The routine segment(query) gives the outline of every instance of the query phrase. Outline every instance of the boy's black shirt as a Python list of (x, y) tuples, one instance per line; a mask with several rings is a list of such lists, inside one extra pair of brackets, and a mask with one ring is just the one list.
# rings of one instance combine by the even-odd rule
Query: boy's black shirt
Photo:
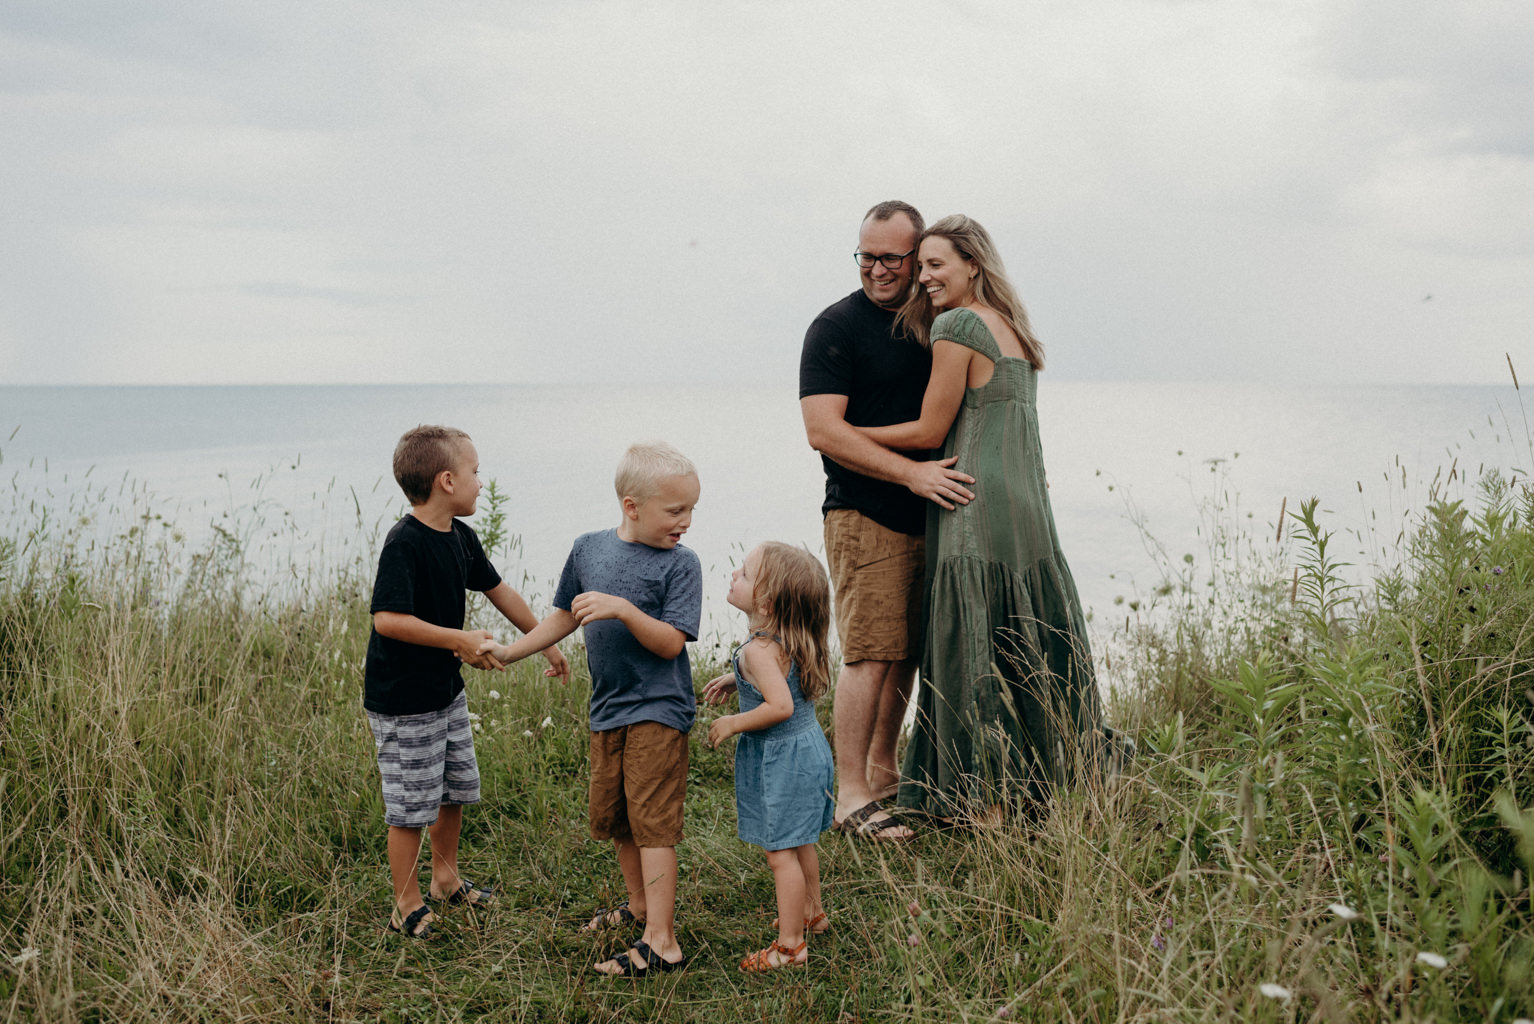
[[(449, 532), (436, 531), (408, 514), (390, 529), (382, 547), (370, 610), (409, 614), (435, 625), (461, 630), (464, 624), (467, 590), (486, 592), (501, 583), (501, 577), (490, 563), (474, 530), (455, 518)], [(459, 660), (452, 651), (409, 643), (382, 636), (374, 629), (370, 638), (366, 658), (364, 708), (385, 715), (415, 714), (443, 710), (463, 689)]]

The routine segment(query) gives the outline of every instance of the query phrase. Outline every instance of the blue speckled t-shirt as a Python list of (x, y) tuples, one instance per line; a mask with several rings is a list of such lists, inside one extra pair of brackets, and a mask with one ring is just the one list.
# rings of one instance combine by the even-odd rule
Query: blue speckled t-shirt
[[(554, 600), (555, 608), (570, 612), (574, 597), (590, 590), (626, 598), (644, 613), (681, 631), (689, 642), (696, 640), (700, 624), (702, 592), (701, 564), (695, 552), (681, 545), (669, 550), (621, 540), (614, 529), (583, 534), (575, 542), (561, 574)], [(583, 627), (588, 659), (593, 682), (590, 710), (590, 730), (605, 731), (644, 721), (655, 721), (687, 733), (693, 724), (696, 709), (687, 649), (672, 659), (661, 658), (643, 647), (624, 624), (616, 620), (599, 620)]]

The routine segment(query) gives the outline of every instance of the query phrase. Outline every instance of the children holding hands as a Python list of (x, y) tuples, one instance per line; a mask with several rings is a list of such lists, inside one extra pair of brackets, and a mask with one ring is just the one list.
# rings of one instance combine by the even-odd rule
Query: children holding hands
[[(413, 508), (386, 534), (371, 602), (373, 625), (366, 656), (364, 707), (374, 739), (382, 785), (395, 904), (388, 927), (415, 938), (429, 937), (433, 917), (426, 900), (486, 907), (492, 892), (460, 877), (457, 860), (463, 806), (480, 800), (479, 776), (459, 662), (479, 668), (500, 668), (502, 663), (480, 650), (490, 632), (464, 629), (467, 590), (480, 591), (519, 631), (530, 631), (538, 622), (524, 599), (501, 578), (487, 558), (475, 532), (458, 518), (474, 514), (480, 486), (477, 453), (466, 432), (441, 426), (420, 426), (403, 434), (393, 456), (394, 475)], [(423, 828), (428, 826), (432, 851), (429, 895), (423, 900), (416, 872)], [(548, 676), (568, 677), (569, 666), (560, 650), (546, 643), (542, 652), (549, 662)]]
[(748, 615), (749, 637), (734, 651), (733, 671), (714, 678), (705, 686), (704, 699), (717, 706), (738, 691), (741, 712), (717, 718), (710, 727), (708, 741), (712, 747), (738, 734), (735, 758), (738, 837), (763, 848), (774, 877), (778, 907), (777, 938), (767, 947), (742, 959), (741, 971), (761, 972), (808, 963), (808, 933), (823, 933), (830, 925), (822, 904), (816, 841), (832, 822), (833, 763), (830, 748), (816, 718), (814, 701), (828, 689), (830, 672), (827, 638), (830, 615), (830, 588), (824, 568), (807, 550), (772, 541), (752, 550), (732, 576), (727, 602)]
[[(589, 820), (592, 839), (613, 840), (628, 899), (594, 915), (587, 930), (636, 927), (643, 932), (627, 951), (594, 966), (601, 974), (635, 977), (676, 971), (688, 964), (675, 932), (676, 846), (681, 839), (690, 732), (696, 713), (687, 643), (697, 638), (701, 614), (701, 566), (695, 553), (680, 544), (701, 491), (694, 465), (669, 444), (638, 444), (625, 451), (614, 480), (621, 513), (617, 528), (584, 534), (575, 541), (559, 579), (551, 614), (538, 623), (523, 598), (497, 575), (473, 530), (458, 518), (474, 514), (479, 488), (477, 454), (465, 433), (445, 427), (418, 427), (401, 438), (393, 459), (396, 476), (413, 510), (389, 531), (381, 550), (366, 668), (365, 704), (382, 774), (395, 902), (390, 928), (422, 939), (431, 932), (430, 900), (484, 907), (492, 892), (459, 876), (456, 854), (464, 804), (479, 800), (479, 779), (460, 665), (496, 670), (541, 651), (551, 664), (545, 675), (566, 679), (570, 668), (555, 644), (582, 626), (591, 675)], [(824, 568), (805, 549), (768, 542), (751, 551), (732, 577), (728, 602), (747, 614), (750, 636), (734, 651), (733, 670), (708, 682), (703, 695), (716, 706), (738, 691), (741, 712), (717, 718), (708, 732), (710, 746), (739, 735), (735, 756), (739, 837), (765, 849), (777, 892), (777, 938), (739, 963), (742, 971), (761, 972), (808, 963), (808, 935), (826, 931), (815, 842), (832, 821), (833, 759), (813, 704), (829, 687), (829, 585)], [(499, 645), (487, 631), (463, 629), (466, 589), (479, 590), (524, 636), (509, 645)], [(430, 825), (432, 882), (424, 900), (415, 874), (422, 827)]]

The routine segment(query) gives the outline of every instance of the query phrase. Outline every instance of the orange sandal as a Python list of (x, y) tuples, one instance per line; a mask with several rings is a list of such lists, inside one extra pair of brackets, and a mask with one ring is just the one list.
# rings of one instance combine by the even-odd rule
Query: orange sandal
[[(829, 930), (830, 924), (827, 913), (823, 911), (813, 917), (804, 919), (804, 927), (806, 934), (822, 934)], [(771, 924), (772, 928), (779, 928), (780, 918), (774, 918)]]
[[(803, 941), (796, 947), (786, 947), (775, 939), (768, 947), (748, 955), (740, 962), (739, 969), (747, 973), (766, 973), (781, 968), (793, 966), (804, 966), (808, 963), (807, 942)], [(776, 952), (781, 956), (786, 958), (785, 962), (774, 964), (771, 959), (772, 952)]]

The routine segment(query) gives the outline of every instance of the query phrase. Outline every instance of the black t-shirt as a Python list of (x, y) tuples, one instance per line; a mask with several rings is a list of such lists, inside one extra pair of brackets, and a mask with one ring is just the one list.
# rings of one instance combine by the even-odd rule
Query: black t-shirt
[[(877, 306), (860, 289), (824, 310), (806, 332), (800, 363), (800, 398), (824, 393), (847, 396), (846, 421), (855, 426), (883, 426), (918, 419), (931, 370), (931, 352), (907, 334), (894, 335), (895, 312)], [(827, 481), (823, 512), (839, 508), (852, 508), (887, 528), (910, 535), (925, 533), (926, 501), (903, 486), (862, 475), (822, 455)], [(931, 458), (928, 452), (903, 452), (914, 459)]]
[[(388, 531), (381, 552), (370, 612), (388, 611), (412, 615), (436, 626), (463, 629), (467, 590), (489, 591), (502, 582), (471, 527), (454, 518), (450, 532), (436, 531), (408, 514)], [(417, 714), (445, 709), (463, 689), (459, 662), (453, 651), (404, 642), (380, 635), (375, 629), (370, 636), (365, 665), (365, 709), (388, 715)]]

